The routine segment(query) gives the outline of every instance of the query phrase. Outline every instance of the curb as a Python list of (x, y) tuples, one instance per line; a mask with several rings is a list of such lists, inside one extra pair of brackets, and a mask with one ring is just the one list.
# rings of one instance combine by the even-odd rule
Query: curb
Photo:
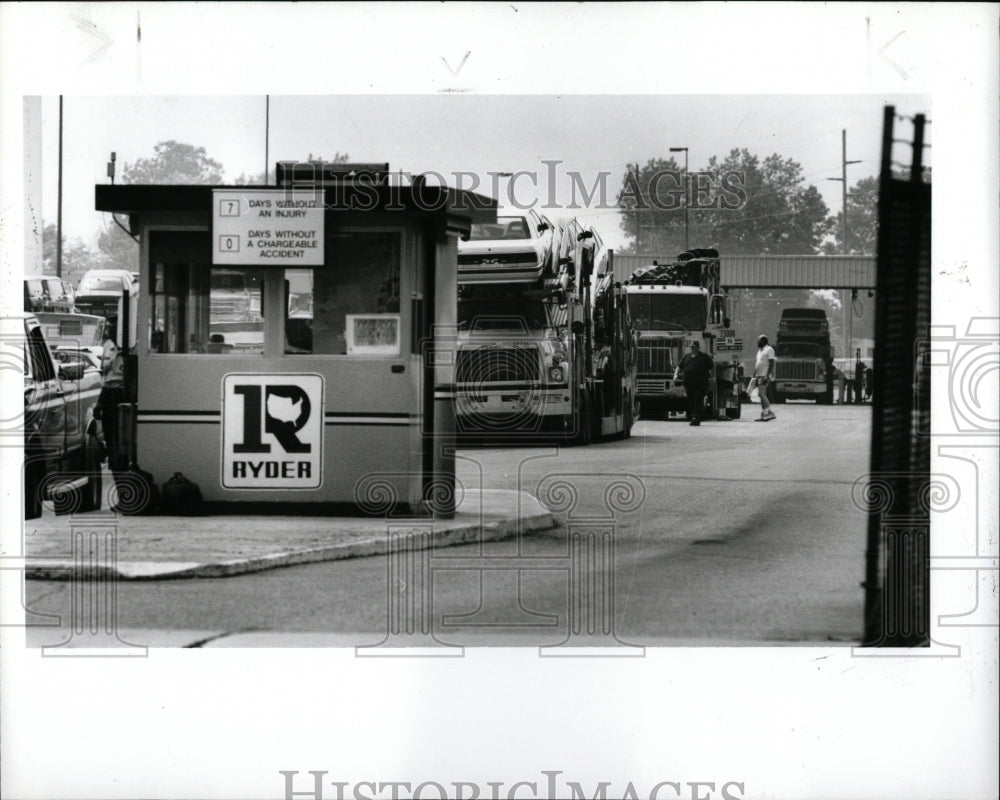
[[(388, 534), (384, 524), (382, 529), (361, 537), (353, 536), (351, 541), (284, 550), (277, 544), (273, 553), (232, 558), (224, 557), (205, 561), (149, 559), (87, 564), (87, 580), (104, 579), (139, 580), (228, 577), (294, 565), (386, 554), (389, 548)], [(500, 515), (495, 512), (465, 512), (460, 515), (472, 518), (467, 521), (432, 521), (430, 532), (423, 526), (393, 525), (394, 547), (407, 546), (414, 550), (431, 549), (478, 542), (499, 541), (516, 535), (552, 528), (556, 524), (550, 512), (532, 496), (523, 492), (491, 492), (493, 501), (506, 494), (515, 513)], [(72, 558), (31, 557), (25, 557), (25, 577), (37, 580), (69, 580), (73, 579), (74, 563)], [(324, 523), (349, 528), (357, 522), (357, 518), (330, 518)], [(226, 518), (233, 522), (240, 518)], [(338, 535), (333, 530), (331, 539)]]

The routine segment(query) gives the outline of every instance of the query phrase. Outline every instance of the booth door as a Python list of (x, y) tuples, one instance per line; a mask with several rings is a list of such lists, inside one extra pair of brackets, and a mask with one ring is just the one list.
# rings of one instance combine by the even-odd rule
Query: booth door
[(296, 373), (314, 373), (322, 377), (324, 388), (324, 499), (342, 503), (365, 499), (355, 497), (359, 483), (378, 475), (398, 474), (396, 492), (402, 502), (407, 502), (414, 491), (407, 476), (417, 468), (412, 437), (417, 421), (416, 365), (410, 353), (409, 328), (401, 316), (401, 233), (365, 231), (327, 236), (325, 266), (285, 269), (280, 302), (283, 313), (283, 368)]

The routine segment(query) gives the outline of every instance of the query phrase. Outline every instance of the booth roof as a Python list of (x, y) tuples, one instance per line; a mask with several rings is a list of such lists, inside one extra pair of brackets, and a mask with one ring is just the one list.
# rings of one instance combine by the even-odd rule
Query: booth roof
[[(327, 209), (335, 211), (387, 211), (400, 210), (411, 213), (444, 214), (450, 217), (468, 218), (469, 223), (492, 223), (496, 221), (497, 201), (470, 191), (430, 185), (410, 186), (337, 184), (325, 186)], [(97, 184), (95, 188), (95, 210), (126, 214), (138, 214), (154, 211), (211, 211), (211, 194), (214, 189), (248, 192), (265, 189), (280, 189), (286, 187), (272, 186), (152, 185), (140, 184)], [(296, 186), (297, 191), (311, 191), (310, 187)]]

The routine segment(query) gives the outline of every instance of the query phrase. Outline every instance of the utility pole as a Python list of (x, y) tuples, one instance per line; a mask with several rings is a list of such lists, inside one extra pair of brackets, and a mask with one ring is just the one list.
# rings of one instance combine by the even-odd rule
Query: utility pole
[[(639, 204), (637, 201), (634, 211), (635, 215), (636, 237), (636, 254), (639, 254), (640, 250), (640, 211)], [(636, 186), (639, 193), (639, 197), (641, 200), (641, 187), (639, 181), (640, 174), (639, 169), (639, 163), (636, 161), (635, 168), (635, 172)]]
[(827, 180), (838, 181), (842, 182), (842, 209), (841, 232), (842, 239), (841, 252), (845, 256), (848, 252), (848, 246), (847, 199), (848, 195), (847, 168), (848, 164), (857, 164), (862, 162), (858, 160), (847, 161), (846, 144), (846, 129), (842, 129), (842, 176), (839, 178), (827, 178)]
[(684, 186), (685, 190), (684, 207), (685, 242), (684, 247), (686, 252), (689, 248), (689, 220), (688, 216), (689, 196), (688, 147), (671, 147), (669, 152), (679, 152), (683, 151), (685, 155), (684, 176)]
[[(840, 181), (842, 185), (841, 254), (848, 255), (848, 226), (847, 217), (848, 213), (847, 200), (848, 196), (847, 165), (861, 163), (860, 160), (847, 161), (846, 148), (846, 129), (842, 129), (842, 174), (840, 178), (827, 178), (827, 180)], [(856, 296), (856, 290), (852, 290), (851, 309), (848, 309), (848, 304), (842, 300), (844, 315), (844, 356), (849, 358), (852, 342), (852, 338), (850, 330), (853, 312), (853, 301)]]

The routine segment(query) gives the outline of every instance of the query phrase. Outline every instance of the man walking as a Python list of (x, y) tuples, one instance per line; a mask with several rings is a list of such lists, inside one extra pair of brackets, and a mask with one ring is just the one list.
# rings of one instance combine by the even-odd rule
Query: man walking
[(769, 401), (767, 397), (767, 389), (768, 385), (775, 375), (775, 351), (769, 346), (767, 337), (761, 334), (757, 341), (758, 349), (753, 376), (747, 388), (747, 393), (750, 394), (756, 385), (762, 406), (762, 412), (759, 421), (768, 421), (777, 418), (771, 410)]
[(675, 381), (680, 373), (683, 377), (683, 382), (688, 404), (688, 413), (691, 426), (699, 426), (704, 412), (705, 398), (714, 369), (713, 359), (708, 355), (700, 351), (700, 343), (693, 339), (690, 343), (690, 352), (684, 356), (675, 371), (674, 377)]

